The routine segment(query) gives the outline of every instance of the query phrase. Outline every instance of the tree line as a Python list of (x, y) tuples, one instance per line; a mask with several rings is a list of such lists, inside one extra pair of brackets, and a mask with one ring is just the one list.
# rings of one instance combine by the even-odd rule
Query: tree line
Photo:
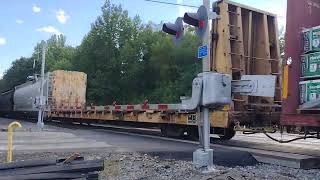
[[(174, 46), (171, 37), (158, 30), (153, 29), (152, 24), (144, 24), (138, 16), (131, 18), (128, 16), (128, 12), (119, 5), (111, 4), (109, 0), (106, 0), (102, 8), (102, 12), (91, 26), (91, 30), (87, 33), (78, 47), (71, 47), (66, 44), (66, 37), (62, 35), (54, 35), (47, 40), (46, 71), (63, 70), (81, 71), (88, 75), (87, 94), (87, 102), (99, 105), (110, 104), (115, 101), (118, 103), (141, 103), (148, 98), (150, 103), (170, 103), (179, 102), (179, 97), (183, 95), (190, 95), (192, 80), (201, 70), (201, 63), (196, 56), (197, 47), (201, 44), (199, 39), (193, 32), (191, 28), (187, 31), (179, 47)], [(41, 62), (41, 46), (40, 43), (35, 46), (34, 51), (31, 57), (22, 57), (14, 61), (9, 69), (4, 73), (3, 77), (0, 81), (0, 91), (5, 91), (13, 88), (13, 87), (26, 81), (26, 77), (40, 72)]]
[[(71, 47), (66, 44), (66, 37), (62, 35), (54, 35), (46, 41), (48, 49), (46, 55), (46, 71), (63, 70), (81, 71), (88, 75), (87, 92), (87, 102), (99, 105), (111, 104), (115, 101), (120, 104), (135, 103), (141, 103), (148, 99), (150, 103), (175, 103), (180, 101), (180, 96), (191, 95), (191, 90), (192, 80), (201, 70), (201, 62), (196, 56), (197, 49), (200, 44), (200, 40), (194, 33), (193, 28), (186, 28), (185, 35), (178, 48), (174, 45), (170, 36), (158, 30), (155, 30), (152, 23), (144, 24), (138, 16), (131, 18), (128, 16), (128, 12), (119, 5), (112, 4), (107, 0), (101, 8), (101, 14), (91, 25), (90, 31), (86, 34), (81, 43), (78, 47)], [(0, 92), (8, 90), (26, 81), (26, 77), (40, 72), (41, 62), (41, 46), (39, 42), (35, 47), (31, 57), (22, 57), (14, 61), (9, 69), (4, 73), (3, 77), (0, 81)], [(284, 38), (280, 38), (280, 47), (282, 58), (284, 55)]]

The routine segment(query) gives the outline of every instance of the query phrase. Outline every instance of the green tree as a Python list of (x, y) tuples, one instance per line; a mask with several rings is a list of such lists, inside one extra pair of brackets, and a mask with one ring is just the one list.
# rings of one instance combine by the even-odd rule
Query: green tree
[(181, 43), (181, 47), (175, 47), (172, 42), (171, 37), (167, 36), (153, 45), (152, 55), (151, 60), (154, 65), (153, 66), (154, 70), (153, 71), (157, 73), (157, 86), (152, 93), (150, 97), (151, 101), (159, 101), (168, 103), (177, 102), (179, 101), (180, 96), (191, 95), (191, 89), (192, 81), (201, 70), (201, 63), (196, 57), (196, 50), (200, 43), (199, 39), (191, 32), (187, 32), (184, 38)]
[(282, 60), (284, 60), (285, 56), (285, 38), (284, 37), (280, 37), (279, 39), (280, 51), (280, 55)]
[[(118, 103), (142, 103), (146, 98), (151, 103), (178, 103), (180, 95), (190, 95), (192, 80), (201, 70), (201, 63), (196, 57), (196, 50), (200, 43), (199, 39), (194, 33), (192, 28), (188, 28), (180, 47), (174, 46), (170, 36), (157, 30), (158, 25), (151, 23), (143, 24), (138, 16), (130, 18), (127, 11), (123, 10), (121, 6), (111, 4), (109, 0), (104, 3), (101, 14), (92, 25), (91, 29), (83, 39), (81, 45), (75, 48), (66, 45), (66, 37), (62, 35), (55, 35), (47, 40), (48, 50), (46, 54), (46, 71), (51, 71), (59, 69), (66, 70), (82, 71), (88, 75), (87, 94), (87, 102), (101, 105), (110, 104), (114, 101)], [(23, 83), (28, 75), (32, 75), (34, 72), (39, 73), (41, 64), (41, 48), (40, 43), (35, 46), (34, 52), (31, 58), (22, 58), (15, 61), (0, 82), (0, 86), (1, 90), (12, 87), (18, 84)], [(34, 59), (36, 63), (33, 70), (33, 65)]]
[[(35, 47), (32, 56), (29, 58), (22, 57), (14, 61), (9, 69), (5, 72), (3, 77), (0, 83), (0, 91), (5, 91), (11, 89), (15, 86), (26, 82), (28, 76), (36, 74), (40, 74), (41, 62), (41, 55), (42, 47), (39, 42)], [(55, 70), (60, 69), (65, 70), (69, 70), (73, 68), (71, 61), (75, 51), (75, 48), (68, 46), (67, 47), (65, 43), (66, 39), (63, 35), (54, 35), (49, 39), (47, 41), (47, 45), (48, 49), (46, 53), (46, 72)]]
[(34, 71), (33, 66), (33, 60), (34, 59), (30, 58), (21, 57), (13, 62), (11, 68), (10, 68), (5, 72), (2, 80), (1, 81), (1, 87), (0, 85), (1, 91), (6, 91), (11, 89), (15, 86), (23, 83), (26, 82), (27, 77), (33, 74)]
[[(93, 102), (100, 104), (110, 103), (115, 100), (121, 102), (127, 100), (127, 95), (123, 86), (124, 82), (128, 76), (128, 61), (132, 64), (132, 59), (127, 59), (124, 57), (133, 57), (136, 52), (136, 48), (130, 50), (130, 43), (138, 42), (139, 33), (143, 27), (142, 28), (141, 20), (137, 17), (132, 19), (128, 16), (128, 12), (122, 9), (121, 6), (112, 5), (109, 1), (107, 1), (102, 8), (102, 15), (97, 18), (90, 31), (84, 39), (77, 51), (73, 61), (75, 65), (74, 69), (82, 71), (88, 74), (88, 98), (89, 102)], [(126, 48), (129, 50), (124, 51)]]
[[(47, 46), (46, 57), (46, 72), (60, 69), (65, 70), (71, 70), (73, 66), (71, 61), (73, 56), (75, 52), (75, 48), (66, 45), (66, 37), (63, 35), (52, 35), (46, 42)], [(40, 71), (41, 63), (41, 58), (42, 46), (40, 42), (39, 42), (34, 49), (34, 52), (32, 58), (36, 59), (36, 61), (37, 67), (36, 65), (37, 72)]]

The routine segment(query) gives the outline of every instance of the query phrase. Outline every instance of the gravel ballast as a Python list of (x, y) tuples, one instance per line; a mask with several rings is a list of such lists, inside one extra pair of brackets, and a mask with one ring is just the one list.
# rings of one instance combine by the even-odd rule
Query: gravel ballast
[[(162, 159), (157, 156), (151, 156), (146, 154), (136, 153), (114, 153), (92, 152), (79, 153), (88, 160), (95, 159), (105, 159), (105, 170), (100, 173), (101, 179), (130, 180), (134, 179), (141, 180), (145, 180), (149, 179), (154, 180), (166, 179), (189, 180), (234, 180), (268, 179), (285, 180), (297, 179), (316, 180), (320, 179), (320, 170), (317, 169), (313, 170), (305, 170), (289, 168), (278, 166), (264, 164), (260, 164), (253, 166), (240, 167), (240, 166), (233, 167), (215, 166), (215, 170), (213, 173), (205, 174), (200, 173), (193, 169), (192, 162), (169, 159)], [(56, 153), (49, 152), (45, 153), (19, 153), (14, 155), (14, 160), (17, 161), (35, 159), (60, 158), (70, 156), (72, 153)], [(6, 156), (5, 152), (0, 152), (0, 161), (4, 163)]]

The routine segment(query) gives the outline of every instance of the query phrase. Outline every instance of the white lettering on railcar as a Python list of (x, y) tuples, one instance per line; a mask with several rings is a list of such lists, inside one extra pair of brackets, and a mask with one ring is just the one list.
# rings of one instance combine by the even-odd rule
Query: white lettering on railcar
[(188, 122), (187, 120), (188, 125), (196, 125), (197, 123), (197, 118), (196, 114), (191, 114), (189, 115), (188, 116)]

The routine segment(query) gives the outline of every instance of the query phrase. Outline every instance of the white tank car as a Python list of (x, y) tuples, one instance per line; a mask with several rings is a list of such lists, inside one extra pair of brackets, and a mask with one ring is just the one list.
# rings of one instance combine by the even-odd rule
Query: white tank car
[[(29, 81), (25, 83), (15, 87), (15, 91), (13, 101), (14, 99), (14, 111), (21, 112), (33, 112), (38, 111), (38, 107), (40, 94), (40, 89), (41, 83), (40, 79), (35, 80)], [(47, 83), (49, 78), (48, 77), (49, 74), (46, 74), (45, 78), (44, 87), (44, 96), (45, 102), (47, 102), (47, 98), (48, 90), (47, 92), (48, 83)]]

